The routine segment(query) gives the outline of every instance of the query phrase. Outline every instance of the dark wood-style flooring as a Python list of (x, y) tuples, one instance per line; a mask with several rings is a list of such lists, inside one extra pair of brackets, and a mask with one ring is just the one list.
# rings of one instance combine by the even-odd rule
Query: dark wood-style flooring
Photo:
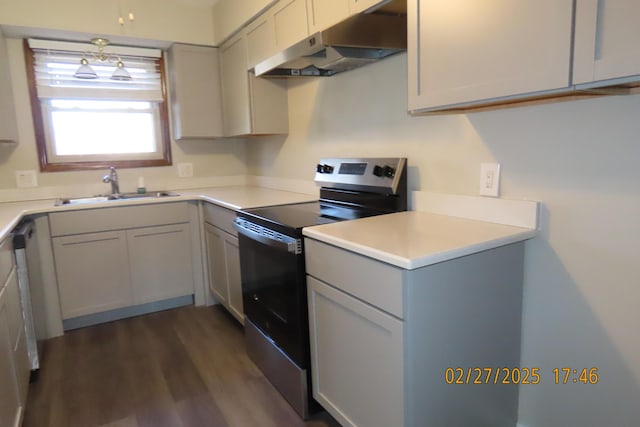
[(296, 426), (335, 427), (339, 425), (324, 412), (304, 423), (250, 360), (245, 352), (242, 329), (222, 308), (189, 306), (76, 330), (46, 342), (44, 359), (38, 382), (31, 383), (23, 427), (87, 427), (98, 426), (121, 427), (281, 427)]

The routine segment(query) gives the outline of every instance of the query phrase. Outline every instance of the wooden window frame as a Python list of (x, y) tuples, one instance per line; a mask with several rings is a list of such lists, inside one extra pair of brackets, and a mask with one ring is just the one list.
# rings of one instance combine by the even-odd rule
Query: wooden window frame
[(54, 172), (88, 170), (103, 169), (113, 166), (117, 168), (132, 168), (166, 166), (172, 165), (171, 146), (171, 141), (169, 127), (169, 122), (164, 55), (157, 59), (160, 71), (163, 101), (158, 104), (160, 124), (160, 140), (163, 157), (159, 159), (127, 160), (107, 161), (109, 160), (50, 163), (48, 157), (43, 114), (40, 101), (37, 95), (34, 65), (34, 53), (28, 44), (28, 40), (24, 39), (23, 43), (30, 100), (39, 163), (41, 172)]

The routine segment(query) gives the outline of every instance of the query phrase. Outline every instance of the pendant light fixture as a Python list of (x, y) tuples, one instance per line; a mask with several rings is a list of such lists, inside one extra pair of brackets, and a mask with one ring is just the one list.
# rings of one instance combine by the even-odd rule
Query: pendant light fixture
[(112, 55), (104, 53), (104, 47), (109, 44), (109, 40), (105, 38), (93, 38), (90, 42), (99, 48), (97, 53), (88, 52), (84, 54), (80, 62), (80, 65), (74, 75), (75, 78), (84, 79), (97, 79), (98, 75), (91, 66), (87, 57), (88, 55), (94, 61), (101, 63), (116, 63), (116, 67), (111, 77), (112, 80), (125, 81), (133, 80), (130, 74), (126, 69), (123, 62), (119, 56)]

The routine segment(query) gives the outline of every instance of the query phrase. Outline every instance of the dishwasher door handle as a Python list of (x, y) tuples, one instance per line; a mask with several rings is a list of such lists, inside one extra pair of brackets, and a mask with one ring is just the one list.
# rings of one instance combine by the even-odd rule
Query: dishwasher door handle
[(286, 251), (297, 255), (302, 253), (302, 244), (301, 239), (298, 239), (279, 233), (267, 228), (241, 218), (236, 218), (233, 223), (235, 229), (241, 234), (248, 238), (278, 250)]

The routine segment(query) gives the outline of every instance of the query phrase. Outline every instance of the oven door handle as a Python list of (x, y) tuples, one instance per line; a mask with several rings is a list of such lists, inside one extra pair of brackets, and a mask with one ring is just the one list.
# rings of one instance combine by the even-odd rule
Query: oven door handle
[(236, 218), (233, 223), (234, 228), (241, 234), (251, 239), (275, 249), (289, 252), (297, 255), (302, 253), (301, 240), (275, 232), (267, 228), (250, 222), (241, 218)]

